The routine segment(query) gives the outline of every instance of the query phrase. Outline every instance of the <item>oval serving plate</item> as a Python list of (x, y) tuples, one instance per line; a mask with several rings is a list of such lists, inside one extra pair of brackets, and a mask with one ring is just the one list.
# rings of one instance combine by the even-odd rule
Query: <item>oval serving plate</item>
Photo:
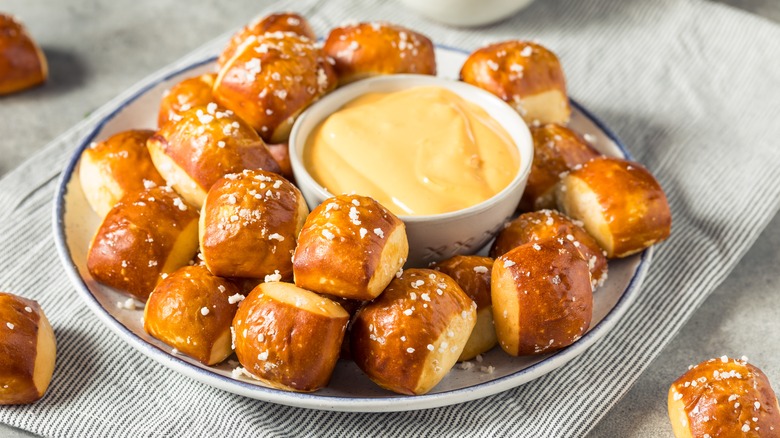
[[(120, 131), (136, 128), (155, 129), (159, 101), (165, 90), (187, 77), (213, 71), (215, 57), (190, 65), (156, 82), (119, 104), (81, 142), (61, 176), (56, 197), (53, 223), (56, 246), (62, 262), (78, 293), (98, 318), (127, 343), (152, 359), (184, 375), (226, 391), (261, 400), (293, 406), (328, 410), (368, 412), (416, 410), (459, 403), (495, 394), (535, 379), (558, 368), (585, 351), (611, 329), (635, 299), (650, 263), (652, 248), (628, 258), (610, 261), (608, 281), (594, 293), (593, 319), (588, 332), (573, 345), (554, 353), (537, 357), (509, 357), (498, 347), (483, 355), (483, 361), (468, 369), (457, 366), (429, 394), (418, 396), (403, 396), (381, 389), (367, 378), (352, 362), (340, 360), (328, 387), (314, 393), (292, 393), (269, 388), (252, 379), (232, 376), (232, 370), (239, 365), (234, 356), (218, 366), (208, 367), (188, 357), (172, 353), (172, 348), (146, 334), (142, 322), (143, 311), (141, 306), (136, 310), (121, 309), (116, 303), (127, 300), (126, 296), (93, 280), (86, 267), (86, 258), (90, 242), (100, 223), (100, 219), (90, 208), (81, 189), (76, 171), (81, 152), (94, 141), (100, 141)], [(580, 105), (572, 101), (573, 113), (570, 125), (574, 130), (587, 135), (588, 140), (605, 155), (631, 157), (618, 138)], [(437, 63), (440, 76), (456, 79), (467, 54), (460, 50), (438, 46), (436, 50)]]

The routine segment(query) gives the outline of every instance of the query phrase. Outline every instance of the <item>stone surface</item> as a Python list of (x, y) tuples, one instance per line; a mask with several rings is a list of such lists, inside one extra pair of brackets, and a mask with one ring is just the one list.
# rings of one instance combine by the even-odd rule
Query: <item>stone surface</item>
[[(209, 40), (238, 27), (253, 17), (262, 6), (257, 0), (199, 1), (197, 7), (173, 0), (84, 0), (58, 1), (2, 0), (0, 10), (17, 15), (23, 21), (46, 53), (50, 66), (50, 80), (44, 87), (0, 99), (0, 175), (4, 174), (90, 112), (152, 72), (175, 60)], [(747, 355), (780, 388), (780, 342), (765, 342), (780, 330), (778, 319), (778, 292), (774, 284), (776, 266), (780, 265), (780, 219), (776, 218), (726, 282), (719, 287), (629, 392), (603, 419), (592, 433), (591, 437), (671, 437), (665, 402), (668, 385), (692, 363), (723, 354), (738, 356)], [(776, 0), (719, 0), (719, 1), (780, 22), (780, 3)], [(33, 436), (28, 433), (0, 424), (0, 436), (14, 438)]]

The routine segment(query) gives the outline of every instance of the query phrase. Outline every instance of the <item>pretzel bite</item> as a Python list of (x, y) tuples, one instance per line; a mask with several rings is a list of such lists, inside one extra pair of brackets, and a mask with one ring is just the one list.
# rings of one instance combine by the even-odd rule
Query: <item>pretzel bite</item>
[(610, 157), (601, 157), (592, 160), (563, 178), (556, 192), (558, 206), (567, 215), (583, 222), (586, 230), (593, 236), (609, 258), (620, 258), (633, 254), (667, 238), (671, 231), (671, 213), (665, 194), (656, 179), (643, 167), (638, 163)]
[(382, 292), (405, 262), (408, 255), (408, 243), (404, 223), (388, 210), (371, 198), (355, 195), (341, 195), (329, 199), (318, 206), (307, 219), (300, 234), (294, 257), (294, 276), (296, 285), (320, 293), (360, 300), (372, 300)]
[(759, 368), (747, 363), (747, 359), (739, 360), (723, 357), (711, 359), (692, 367), (671, 385), (668, 395), (668, 413), (676, 438), (708, 437), (780, 437), (780, 405), (767, 377)]
[(213, 365), (221, 362), (232, 354), (231, 331), (232, 321), (238, 307), (237, 301), (233, 297), (240, 292), (238, 288), (229, 281), (213, 275), (203, 266), (185, 266), (175, 271), (159, 283), (149, 297), (144, 312), (144, 328), (147, 333), (179, 351), (207, 365)]
[(22, 24), (10, 15), (0, 13), (0, 95), (8, 94), (27, 89), (44, 83), (48, 75), (48, 68), (45, 56), (38, 46), (28, 33)]
[(188, 203), (200, 208), (210, 187), (218, 180), (227, 174), (240, 172), (246, 169), (261, 169), (278, 173), (279, 167), (262, 140), (253, 129), (231, 111), (223, 109), (213, 102), (205, 106), (194, 107), (181, 114), (181, 119), (166, 124), (149, 139), (147, 143), (153, 162), (162, 176)]
[(260, 284), (241, 304), (233, 322), (235, 350), (240, 363), (254, 377), (272, 387), (284, 390), (306, 392), (315, 391), (327, 385), (339, 356), (339, 352), (349, 317), (348, 313), (334, 301), (288, 283), (273, 282)]
[(193, 107), (207, 105), (214, 101), (212, 90), (216, 76), (215, 72), (194, 77), (188, 78), (175, 85), (169, 90), (165, 92), (161, 101), (158, 117), (158, 127), (161, 127), (171, 120), (181, 120), (181, 113)]
[(88, 202), (94, 211), (102, 217), (127, 193), (141, 191), (145, 189), (159, 185), (165, 185), (165, 181), (156, 169), (152, 161), (146, 145), (148, 139), (155, 132), (147, 130), (131, 130), (118, 133), (100, 143), (94, 143), (82, 153), (79, 165), (79, 177), (82, 189)]
[(426, 36), (406, 28), (388, 23), (374, 22), (342, 26), (333, 29), (325, 42), (323, 49), (326, 55), (335, 61), (335, 67), (340, 85), (378, 75), (410, 73), (436, 75), (436, 64), (433, 44)]
[(494, 260), (487, 257), (459, 255), (433, 265), (435, 269), (453, 278), (461, 288), (477, 305), (477, 317), (476, 324), (458, 361), (466, 361), (490, 350), (497, 344), (497, 339), (493, 319), (491, 295), (491, 272)]
[(603, 284), (607, 277), (608, 266), (607, 259), (604, 252), (593, 237), (582, 227), (582, 223), (578, 224), (559, 212), (551, 210), (544, 210), (540, 211), (522, 214), (512, 221), (499, 233), (490, 250), (491, 257), (498, 257), (523, 244), (551, 239), (565, 239), (571, 242), (587, 262), (591, 273), (592, 285), (594, 289)]
[(499, 344), (505, 352), (513, 356), (549, 353), (567, 346), (579, 339), (589, 328), (592, 315), (593, 300), (588, 264), (573, 244), (566, 240), (549, 239), (520, 246), (496, 259), (492, 269), (491, 288), (494, 321)]
[(168, 187), (155, 187), (142, 192), (129, 193), (108, 212), (91, 243), (87, 259), (88, 270), (95, 280), (129, 294), (145, 302), (162, 276), (188, 264), (196, 253), (198, 246), (197, 224), (198, 212), (186, 203)]
[(452, 278), (438, 271), (427, 269), (409, 269), (394, 279), (381, 295), (358, 311), (351, 329), (351, 350), (354, 361), (375, 383), (384, 388), (398, 393), (417, 395), (426, 393), (439, 383), (457, 361), (463, 350), (476, 323), (476, 304), (466, 295)]
[(279, 165), (279, 174), (288, 180), (294, 183), (294, 175), (292, 170), (288, 143), (280, 143), (278, 144), (269, 144), (267, 146), (272, 156)]
[(0, 292), (0, 405), (23, 404), (31, 403), (43, 397), (49, 385), (54, 371), (56, 354), (56, 343), (53, 330), (43, 311), (37, 302), (8, 293)]
[(228, 175), (216, 183), (209, 192), (202, 210), (200, 221), (200, 250), (207, 267), (216, 275), (226, 277), (236, 277), (289, 279), (293, 272), (291, 257), (296, 245), (296, 240), (308, 213), (308, 209), (301, 193), (296, 187), (280, 176), (271, 172), (246, 170), (242, 173)]
[(219, 57), (217, 63), (220, 68), (226, 64), (233, 56), (240, 45), (250, 36), (260, 37), (267, 33), (282, 32), (289, 32), (306, 37), (313, 41), (317, 39), (315, 33), (307, 20), (302, 16), (296, 13), (290, 12), (283, 13), (274, 13), (258, 19), (243, 28), (234, 34), (230, 41)]
[(507, 41), (490, 45), (473, 52), (464, 63), (460, 73), (461, 80), (489, 91), (511, 105), (524, 119), (530, 125), (552, 123), (567, 124), (570, 118), (571, 110), (566, 90), (565, 78), (560, 62), (554, 53), (539, 44), (525, 41)]
[(534, 153), (531, 172), (519, 206), (520, 211), (532, 211), (555, 208), (555, 189), (557, 184), (565, 174), (590, 160), (601, 155), (590, 146), (579, 134), (563, 126), (556, 124), (547, 124), (539, 127), (531, 127), (534, 146)]
[(273, 32), (258, 37), (250, 35), (237, 49), (235, 54), (224, 64), (217, 77), (213, 91), (216, 100), (248, 122), (264, 140), (273, 143), (286, 142), (293, 123), (300, 112), (336, 86), (336, 79), (334, 70), (325, 60), (321, 50), (309, 38), (288, 32)]

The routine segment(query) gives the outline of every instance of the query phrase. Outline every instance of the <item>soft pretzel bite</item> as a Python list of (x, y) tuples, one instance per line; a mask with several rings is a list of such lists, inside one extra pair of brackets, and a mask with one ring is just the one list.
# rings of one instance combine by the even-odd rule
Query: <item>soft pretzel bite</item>
[(0, 291), (0, 405), (23, 404), (31, 403), (43, 397), (50, 383), (54, 371), (56, 355), (56, 340), (51, 326), (38, 302)]
[(238, 306), (234, 296), (239, 293), (238, 288), (227, 280), (213, 275), (203, 266), (185, 266), (173, 272), (159, 283), (149, 297), (144, 310), (144, 329), (147, 333), (179, 351), (207, 365), (213, 365), (223, 361), (233, 353), (231, 338), (232, 321)]
[(436, 63), (433, 44), (426, 36), (406, 28), (394, 24), (379, 22), (373, 22), (342, 26), (332, 29), (325, 43), (323, 49), (326, 55), (335, 61), (334, 65), (340, 85), (377, 75), (410, 73), (436, 75)]
[(327, 298), (297, 287), (289, 283), (273, 282), (259, 284), (241, 304), (233, 322), (235, 350), (240, 363), (250, 375), (272, 387), (285, 390), (305, 392), (315, 391), (327, 385), (338, 358), (349, 315), (339, 304)]
[(0, 95), (8, 94), (24, 90), (44, 83), (48, 75), (48, 67), (44, 54), (20, 22), (10, 15), (0, 13)]
[(231, 111), (219, 107), (215, 102), (204, 106), (194, 107), (182, 113), (180, 120), (170, 122), (163, 126), (148, 140), (147, 144), (154, 164), (167, 183), (172, 187), (189, 203), (200, 208), (210, 187), (218, 180), (227, 174), (240, 172), (246, 169), (259, 169), (275, 172), (279, 171), (278, 163), (274, 160), (264, 142), (253, 129)]
[(590, 161), (578, 169), (573, 171), (563, 178), (556, 192), (557, 202), (560, 209), (569, 216), (583, 222), (585, 228), (596, 240), (609, 258), (620, 258), (633, 254), (667, 238), (671, 231), (671, 212), (664, 192), (654, 177), (640, 164), (626, 160), (608, 157), (601, 157)]
[(497, 337), (495, 331), (493, 319), (491, 293), (491, 272), (494, 261), (492, 258), (469, 255), (459, 255), (435, 264), (433, 268), (453, 278), (461, 288), (477, 305), (477, 318), (475, 326), (463, 351), (457, 361), (466, 361), (490, 350), (497, 344)]
[(296, 13), (289, 12), (270, 14), (256, 20), (235, 33), (219, 57), (217, 63), (220, 68), (225, 65), (235, 53), (237, 49), (248, 37), (253, 36), (259, 37), (267, 33), (282, 32), (289, 32), (306, 37), (313, 41), (317, 40), (316, 35), (308, 21), (302, 16)]
[(213, 185), (208, 194), (201, 213), (199, 232), (201, 253), (208, 269), (217, 276), (236, 277), (290, 279), (293, 271), (291, 257), (295, 248), (297, 237), (309, 211), (301, 193), (295, 186), (280, 176), (271, 172), (247, 170), (239, 174), (230, 174)]
[(529, 125), (552, 123), (567, 124), (570, 118), (571, 110), (566, 90), (565, 78), (560, 62), (554, 53), (539, 44), (525, 41), (508, 41), (493, 44), (477, 50), (470, 55), (462, 67), (460, 74), (461, 80), (484, 89), (499, 97), (514, 107)]
[(518, 208), (523, 211), (532, 211), (555, 208), (555, 189), (557, 184), (566, 173), (594, 158), (600, 156), (579, 134), (561, 125), (555, 124), (547, 124), (537, 127), (530, 127), (534, 145), (534, 153), (531, 172)]
[(288, 32), (275, 32), (257, 36), (249, 36), (237, 49), (235, 54), (224, 64), (217, 77), (213, 91), (216, 100), (248, 122), (264, 140), (273, 143), (286, 142), (294, 120), (304, 109), (336, 86), (336, 75), (330, 64), (326, 62), (321, 50), (308, 38)]
[(299, 236), (293, 262), (295, 283), (300, 287), (320, 293), (360, 300), (372, 300), (381, 293), (406, 261), (409, 247), (404, 223), (388, 210), (371, 198), (357, 195), (340, 195), (324, 201), (307, 218)]
[(145, 302), (162, 276), (188, 264), (198, 250), (198, 213), (168, 187), (155, 187), (142, 192), (129, 193), (108, 212), (91, 243), (87, 258), (87, 268), (95, 280), (129, 294)]
[(476, 304), (466, 295), (452, 278), (438, 271), (427, 269), (409, 269), (394, 279), (380, 296), (360, 309), (356, 316), (351, 329), (351, 353), (356, 364), (367, 374), (369, 378), (383, 388), (402, 394), (418, 395), (426, 393), (439, 383), (457, 361), (463, 350), (476, 323)]
[(529, 243), (516, 248), (496, 259), (492, 269), (491, 288), (495, 326), (499, 344), (505, 352), (513, 356), (549, 353), (567, 346), (579, 339), (588, 330), (591, 320), (593, 303), (590, 276), (587, 263), (572, 243), (566, 240), (550, 239), (544, 241)]
[(678, 438), (707, 437), (780, 437), (780, 405), (767, 377), (759, 368), (747, 363), (747, 359), (739, 360), (723, 357), (711, 359), (692, 367), (672, 384), (668, 393), (668, 413), (674, 434)]
[(499, 257), (518, 246), (531, 242), (536, 242), (549, 239), (566, 239), (574, 245), (588, 263), (593, 287), (601, 286), (607, 277), (608, 269), (608, 263), (604, 252), (596, 241), (582, 226), (559, 212), (551, 210), (543, 210), (536, 212), (522, 214), (512, 221), (499, 233), (490, 250), (491, 257)]
[(295, 182), (294, 175), (292, 170), (291, 161), (289, 153), (289, 144), (285, 142), (286, 143), (272, 144), (268, 144), (267, 146), (273, 158), (275, 159), (279, 166), (279, 174), (288, 180), (294, 183)]
[(215, 73), (210, 73), (188, 78), (178, 83), (166, 91), (161, 101), (158, 116), (158, 127), (161, 127), (171, 120), (177, 121), (181, 119), (181, 113), (195, 106), (204, 106), (214, 101), (212, 90), (216, 75)]
[(165, 185), (165, 181), (154, 166), (146, 145), (147, 140), (155, 132), (148, 130), (131, 130), (118, 133), (99, 143), (94, 143), (88, 148), (83, 151), (79, 164), (79, 177), (81, 186), (87, 200), (94, 211), (102, 217), (127, 193), (141, 191), (145, 189), (159, 185)]

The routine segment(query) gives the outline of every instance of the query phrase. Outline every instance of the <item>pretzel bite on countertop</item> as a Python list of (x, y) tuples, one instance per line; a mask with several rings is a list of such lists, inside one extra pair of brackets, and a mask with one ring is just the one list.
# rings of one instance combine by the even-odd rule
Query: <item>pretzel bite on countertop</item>
[(557, 184), (566, 173), (594, 158), (600, 156), (579, 134), (563, 126), (556, 124), (548, 124), (538, 127), (530, 127), (534, 145), (534, 153), (531, 172), (519, 206), (520, 211), (532, 211), (555, 208), (555, 189)]
[(48, 75), (48, 67), (44, 54), (20, 22), (10, 15), (0, 13), (0, 95), (8, 94), (24, 90), (44, 83)]
[(282, 32), (289, 32), (306, 37), (315, 42), (317, 37), (308, 21), (302, 16), (296, 13), (288, 12), (270, 14), (256, 20), (235, 33), (219, 57), (217, 63), (220, 68), (226, 64), (235, 53), (237, 49), (248, 37), (253, 36), (258, 37), (267, 33)]
[(260, 169), (272, 172), (279, 172), (278, 163), (274, 160), (264, 142), (250, 126), (231, 111), (220, 107), (212, 102), (205, 106), (194, 107), (182, 113), (180, 120), (173, 120), (162, 127), (147, 142), (152, 159), (157, 169), (170, 186), (174, 188), (188, 203), (200, 208), (210, 187), (224, 175), (241, 172), (246, 169)]
[(470, 55), (462, 67), (460, 74), (461, 80), (489, 91), (511, 105), (523, 117), (527, 124), (532, 125), (551, 123), (567, 124), (570, 118), (571, 110), (566, 90), (565, 78), (560, 62), (554, 53), (539, 44), (525, 41), (507, 41), (493, 44), (477, 50)]
[(238, 374), (242, 371), (272, 387), (291, 391), (308, 392), (315, 391), (327, 385), (338, 358), (349, 315), (339, 304), (327, 298), (287, 283), (272, 282), (261, 284), (251, 292), (241, 304), (233, 322), (234, 342), (237, 357), (245, 370), (235, 370)]
[(168, 274), (189, 263), (198, 250), (198, 213), (193, 207), (189, 206), (169, 187), (158, 187), (128, 194), (108, 212), (91, 243), (87, 258), (87, 268), (95, 280), (129, 294), (138, 299), (145, 302), (163, 274)]
[(670, 235), (672, 218), (668, 202), (664, 192), (654, 177), (640, 164), (622, 159), (607, 157), (601, 157), (590, 161), (578, 169), (573, 171), (563, 178), (556, 192), (557, 202), (560, 209), (569, 216), (583, 222), (585, 228), (596, 240), (609, 258), (617, 258), (629, 256), (665, 239)]
[(523, 244), (551, 239), (564, 239), (570, 241), (578, 250), (588, 263), (593, 287), (601, 286), (607, 277), (608, 269), (608, 263), (605, 253), (594, 238), (584, 229), (581, 222), (579, 224), (562, 214), (553, 210), (543, 210), (541, 211), (522, 214), (512, 221), (499, 233), (490, 250), (491, 257), (498, 257)]
[(340, 195), (324, 201), (307, 218), (299, 236), (293, 264), (295, 284), (300, 287), (320, 293), (360, 300), (372, 300), (381, 293), (406, 261), (409, 247), (404, 223), (383, 206), (371, 198), (355, 195)]
[(747, 363), (747, 359), (737, 360), (722, 356), (721, 358), (711, 359), (692, 367), (672, 384), (668, 393), (668, 413), (676, 438), (702, 437), (780, 437), (780, 405), (767, 377), (759, 368)]
[(567, 240), (549, 239), (544, 241), (529, 243), (518, 247), (496, 259), (492, 269), (491, 288), (494, 321), (499, 344), (505, 352), (513, 356), (549, 353), (570, 345), (581, 337), (588, 329), (591, 321), (593, 304), (592, 289), (588, 264), (573, 244)]
[(212, 90), (216, 76), (215, 72), (194, 77), (188, 78), (180, 82), (165, 92), (161, 101), (158, 117), (158, 127), (161, 127), (171, 120), (177, 121), (181, 119), (181, 113), (195, 106), (205, 106), (214, 101)]
[(335, 88), (337, 80), (333, 69), (312, 39), (289, 32), (275, 32), (257, 36), (249, 36), (237, 49), (235, 54), (227, 61), (218, 74), (213, 91), (216, 101), (230, 109), (250, 124), (266, 142), (279, 143), (287, 141), (294, 120), (305, 108), (328, 92)]
[(379, 22), (346, 25), (332, 29), (323, 47), (325, 54), (336, 62), (334, 64), (340, 85), (378, 75), (406, 73), (436, 75), (436, 63), (433, 43), (425, 36), (412, 30), (394, 24)]
[(439, 383), (457, 361), (463, 350), (476, 323), (476, 304), (466, 295), (452, 278), (438, 271), (427, 269), (409, 269), (394, 279), (380, 296), (360, 309), (355, 318), (351, 332), (351, 353), (356, 364), (367, 374), (369, 378), (383, 388), (402, 394), (418, 395), (426, 393)]
[(206, 198), (200, 217), (200, 250), (206, 265), (213, 274), (224, 277), (244, 277), (282, 280), (291, 278), (293, 271), (291, 257), (296, 246), (296, 240), (308, 213), (306, 202), (298, 189), (282, 177), (271, 172), (247, 170), (241, 173), (228, 175), (213, 185)]
[(238, 288), (227, 280), (213, 275), (203, 266), (186, 266), (175, 271), (160, 282), (149, 297), (144, 312), (144, 329), (147, 333), (179, 351), (207, 365), (213, 365), (223, 361), (232, 354), (231, 331), (232, 321), (238, 307)]
[(118, 133), (99, 143), (94, 143), (88, 148), (83, 151), (79, 164), (79, 177), (81, 186), (87, 200), (94, 211), (102, 217), (127, 193), (141, 191), (147, 188), (165, 185), (165, 181), (155, 168), (146, 145), (148, 139), (155, 133), (149, 130), (131, 130)]
[(488, 257), (459, 255), (433, 265), (432, 268), (441, 272), (453, 278), (461, 288), (477, 305), (477, 319), (476, 324), (463, 351), (457, 361), (466, 361), (490, 350), (498, 343), (494, 327), (491, 294), (491, 272), (494, 260)]
[(53, 330), (38, 302), (0, 291), (0, 405), (24, 404), (31, 403), (43, 397), (50, 383), (54, 371), (56, 355), (56, 342)]

